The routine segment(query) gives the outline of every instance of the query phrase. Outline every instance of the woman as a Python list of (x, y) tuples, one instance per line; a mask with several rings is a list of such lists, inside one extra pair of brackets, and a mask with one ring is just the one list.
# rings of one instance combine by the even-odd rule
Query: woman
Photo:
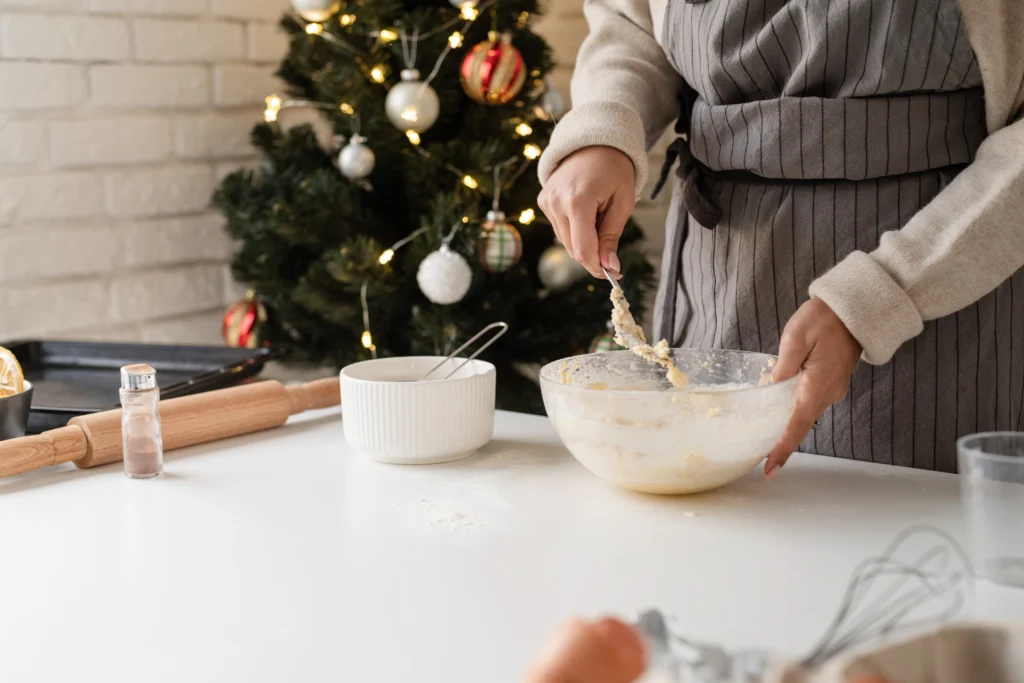
[(778, 353), (777, 381), (803, 370), (796, 414), (764, 466), (771, 479), (797, 447), (807, 452), (955, 472), (955, 439), (965, 433), (1019, 428), (1024, 399), (1024, 5), (1020, 0), (884, 0), (586, 0), (585, 12), (591, 31), (580, 51), (572, 84), (573, 109), (558, 125), (540, 164), (542, 206), (563, 245), (596, 277), (604, 266), (617, 272), (616, 248), (620, 231), (646, 181), (646, 151), (674, 118), (680, 139), (670, 147), (663, 175), (679, 157), (655, 313), (655, 334), (675, 345)]

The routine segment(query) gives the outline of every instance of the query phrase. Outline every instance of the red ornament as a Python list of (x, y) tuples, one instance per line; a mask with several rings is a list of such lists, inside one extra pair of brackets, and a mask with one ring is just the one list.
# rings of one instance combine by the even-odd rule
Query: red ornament
[(507, 103), (516, 97), (525, 83), (527, 71), (523, 56), (511, 43), (511, 34), (505, 34), (499, 38), (498, 33), (491, 31), (488, 40), (477, 44), (466, 54), (462, 62), (460, 72), (460, 80), (467, 95), (479, 103), (496, 105)]
[(227, 346), (254, 349), (261, 345), (259, 332), (266, 321), (266, 311), (264, 305), (257, 299), (251, 290), (245, 298), (229, 307), (223, 318), (222, 333), (224, 341)]

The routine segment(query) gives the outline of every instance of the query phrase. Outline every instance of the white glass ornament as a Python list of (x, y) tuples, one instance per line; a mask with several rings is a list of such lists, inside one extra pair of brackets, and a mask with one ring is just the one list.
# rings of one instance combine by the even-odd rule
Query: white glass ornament
[(428, 299), (435, 304), (448, 305), (460, 301), (469, 290), (472, 279), (472, 270), (467, 260), (444, 244), (438, 250), (428, 255), (420, 264), (417, 274), (417, 281), (421, 290)]
[(439, 115), (440, 104), (438, 96), (431, 86), (420, 81), (420, 72), (414, 69), (406, 69), (401, 72), (401, 82), (393, 86), (386, 97), (385, 104), (386, 114), (394, 126), (402, 131), (412, 131), (420, 133), (430, 128), (436, 121)]
[(469, 8), (475, 8), (478, 4), (478, 0), (449, 0), (451, 5), (455, 7), (460, 9), (468, 7)]
[(375, 166), (375, 153), (365, 144), (367, 139), (359, 135), (353, 135), (349, 142), (340, 152), (338, 162), (341, 173), (350, 180), (362, 180), (371, 174)]
[(306, 21), (319, 23), (327, 20), (340, 9), (340, 0), (290, 0), (292, 6)]
[(566, 111), (566, 101), (562, 93), (548, 85), (540, 100), (541, 106), (548, 115), (557, 119), (561, 117)]
[(587, 273), (584, 267), (574, 260), (564, 247), (560, 244), (556, 244), (543, 251), (538, 262), (538, 276), (544, 287), (552, 291), (561, 291), (583, 278)]

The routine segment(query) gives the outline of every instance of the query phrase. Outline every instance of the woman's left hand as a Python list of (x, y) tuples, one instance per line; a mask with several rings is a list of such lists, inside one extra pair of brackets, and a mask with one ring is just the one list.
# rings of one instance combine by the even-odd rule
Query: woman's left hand
[(784, 433), (768, 457), (765, 467), (766, 479), (772, 480), (827, 408), (845, 396), (862, 351), (861, 346), (834, 312), (821, 300), (813, 298), (801, 306), (788, 322), (781, 337), (779, 356), (771, 377), (775, 381), (781, 381), (792, 377), (802, 370), (794, 413)]

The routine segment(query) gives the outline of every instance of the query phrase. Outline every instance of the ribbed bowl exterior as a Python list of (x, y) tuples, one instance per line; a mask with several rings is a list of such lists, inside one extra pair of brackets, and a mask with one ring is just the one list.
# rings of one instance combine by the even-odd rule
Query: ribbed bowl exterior
[[(349, 444), (373, 460), (396, 464), (431, 464), (451, 461), (470, 456), (492, 438), (494, 425), (496, 374), (493, 364), (473, 360), (450, 380), (414, 381), (444, 359), (440, 357), (414, 357), (381, 359), (354, 364), (344, 369), (340, 374), (344, 433)], [(450, 370), (446, 367), (434, 374), (440, 379)]]

